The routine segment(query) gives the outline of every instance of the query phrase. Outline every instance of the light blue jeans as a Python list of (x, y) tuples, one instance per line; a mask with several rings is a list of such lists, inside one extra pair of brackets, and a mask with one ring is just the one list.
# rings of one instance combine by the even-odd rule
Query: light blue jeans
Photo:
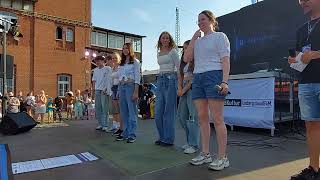
[(175, 73), (170, 73), (168, 74), (162, 74), (158, 76), (157, 81), (156, 97), (155, 112), (155, 120), (157, 128), (159, 135), (159, 139), (160, 141), (165, 143), (172, 144), (174, 143), (175, 135), (175, 128), (177, 105), (177, 78)]
[(107, 110), (107, 95), (104, 94), (102, 90), (96, 90), (95, 93), (95, 108), (96, 118), (98, 122), (98, 125), (102, 127), (107, 127), (107, 116), (106, 118)]
[(188, 145), (194, 147), (194, 148), (199, 149), (200, 134), (199, 125), (199, 121), (196, 109), (193, 102), (192, 97), (192, 93), (190, 89), (187, 93), (180, 97), (178, 108), (177, 119), (180, 123), (182, 127), (185, 131)]
[(133, 83), (129, 83), (125, 84), (119, 85), (120, 108), (120, 114), (124, 124), (124, 130), (122, 136), (125, 138), (136, 138), (137, 120), (138, 115), (137, 112), (137, 102), (132, 100), (133, 92), (134, 94), (135, 84)]

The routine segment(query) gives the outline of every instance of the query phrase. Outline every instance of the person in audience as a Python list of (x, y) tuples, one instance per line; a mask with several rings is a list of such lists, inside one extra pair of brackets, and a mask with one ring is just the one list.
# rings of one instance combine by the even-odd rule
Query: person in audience
[(8, 95), (8, 103), (7, 112), (10, 113), (16, 113), (20, 112), (19, 108), (20, 106), (20, 102), (18, 98), (16, 96), (15, 98), (13, 92), (9, 92)]

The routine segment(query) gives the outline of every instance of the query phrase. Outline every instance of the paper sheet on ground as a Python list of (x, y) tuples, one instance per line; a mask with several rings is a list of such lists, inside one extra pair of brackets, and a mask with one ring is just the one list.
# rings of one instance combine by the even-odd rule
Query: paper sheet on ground
[(45, 159), (29, 161), (14, 163), (12, 163), (12, 168), (13, 174), (18, 174), (42, 170), (55, 168), (73, 165), (78, 164), (89, 161), (94, 161), (99, 159), (99, 158), (88, 152), (84, 152), (76, 155), (70, 155), (58, 157), (49, 158)]

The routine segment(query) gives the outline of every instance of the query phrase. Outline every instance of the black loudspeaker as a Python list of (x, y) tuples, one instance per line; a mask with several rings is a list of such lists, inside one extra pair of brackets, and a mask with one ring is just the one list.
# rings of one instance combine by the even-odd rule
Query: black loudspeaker
[(30, 116), (26, 113), (22, 112), (18, 113), (9, 113), (4, 116), (0, 124), (0, 131), (2, 134), (9, 135), (15, 135), (17, 134), (26, 132), (30, 130), (36, 126), (37, 124), (35, 120)]

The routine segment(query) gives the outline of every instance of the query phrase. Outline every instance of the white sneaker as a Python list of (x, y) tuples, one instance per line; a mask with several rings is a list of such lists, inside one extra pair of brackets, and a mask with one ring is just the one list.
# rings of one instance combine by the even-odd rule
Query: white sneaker
[(183, 151), (185, 152), (183, 153), (188, 154), (192, 154), (198, 151), (199, 150), (191, 146)]
[(104, 127), (100, 130), (105, 131), (107, 131), (108, 128), (106, 127)]
[(230, 163), (227, 157), (223, 157), (225, 158), (217, 158), (209, 165), (209, 169), (219, 171), (225, 169), (223, 168), (228, 168), (230, 165)]
[(98, 126), (97, 125), (96, 130), (102, 130), (102, 126)]
[(187, 144), (183, 145), (181, 148), (184, 150), (188, 149), (190, 146)]
[(206, 154), (202, 152), (196, 157), (194, 158), (189, 162), (193, 165), (201, 165), (207, 163), (211, 163), (212, 161), (211, 155), (210, 154)]

